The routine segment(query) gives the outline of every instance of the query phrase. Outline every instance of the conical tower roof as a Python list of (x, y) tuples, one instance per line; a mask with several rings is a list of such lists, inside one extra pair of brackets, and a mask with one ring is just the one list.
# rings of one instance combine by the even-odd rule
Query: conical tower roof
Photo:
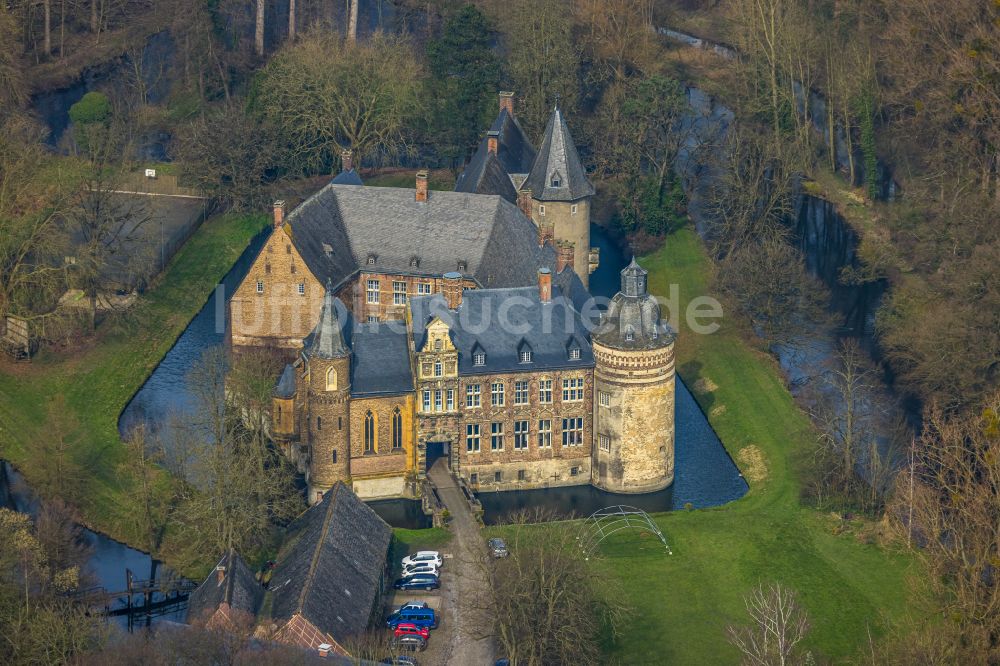
[(547, 124), (543, 140), (529, 174), (521, 189), (531, 189), (532, 198), (541, 201), (572, 201), (593, 195), (596, 191), (587, 177), (568, 127), (560, 109), (557, 104), (551, 114)]
[(328, 279), (323, 306), (318, 324), (311, 334), (308, 346), (308, 353), (310, 357), (328, 359), (347, 357), (349, 351), (344, 339), (341, 323), (339, 319), (330, 281)]

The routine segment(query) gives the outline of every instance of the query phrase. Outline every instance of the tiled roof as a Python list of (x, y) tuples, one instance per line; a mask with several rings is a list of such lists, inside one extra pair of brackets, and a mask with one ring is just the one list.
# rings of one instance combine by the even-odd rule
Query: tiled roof
[(297, 614), (321, 631), (329, 634), (341, 643), (347, 638), (361, 633), (366, 629), (379, 596), (392, 532), (390, 527), (343, 483), (337, 483), (323, 498), (321, 502), (309, 508), (288, 527), (288, 535), (279, 555), (270, 586), (270, 620), (278, 624), (289, 621)]
[(602, 344), (621, 349), (649, 349), (663, 347), (674, 341), (674, 334), (669, 325), (661, 320), (659, 306), (655, 297), (647, 293), (647, 271), (641, 268), (633, 257), (630, 264), (621, 271), (621, 289), (613, 298), (601, 320), (601, 324), (595, 332), (594, 339)]
[(331, 184), (363, 186), (364, 184), (357, 171), (358, 170), (353, 169), (342, 171), (335, 177), (331, 180)]
[(413, 189), (344, 186), (330, 184), (308, 199), (289, 215), (286, 225), (296, 247), (315, 276), (322, 280), (330, 279), (335, 286), (360, 269), (382, 273), (439, 276), (458, 269), (484, 287), (525, 286), (534, 282), (539, 252), (536, 227), (516, 206), (500, 197), (456, 192), (430, 192), (427, 202), (416, 202)]
[(356, 324), (351, 342), (353, 354), (351, 369), (351, 397), (366, 397), (382, 395), (395, 395), (412, 391), (413, 385), (405, 326), (402, 321)]
[[(498, 133), (498, 156), (506, 172), (510, 174), (525, 174), (529, 172), (536, 156), (536, 151), (515, 116), (510, 115), (506, 109), (502, 109), (489, 130)], [(481, 143), (480, 150), (485, 146)]]
[(293, 397), (296, 391), (295, 374), (294, 367), (290, 364), (286, 364), (277, 384), (274, 393), (275, 397), (287, 399)]
[(328, 281), (322, 309), (319, 321), (314, 329), (306, 339), (304, 347), (309, 357), (326, 359), (343, 358), (351, 353), (344, 339), (343, 328), (338, 308), (342, 311), (346, 310), (341, 302), (333, 296), (331, 285)]
[[(581, 316), (558, 287), (554, 287), (551, 302), (541, 303), (537, 286), (511, 289), (466, 290), (458, 311), (449, 311), (443, 295), (414, 297), (411, 301), (414, 344), (419, 346), (425, 334), (425, 326), (437, 316), (450, 326), (452, 339), (459, 352), (459, 375), (467, 375), (497, 372), (534, 371), (559, 368), (592, 367), (594, 361), (587, 330)], [(485, 365), (473, 365), (473, 348), (486, 354)], [(531, 363), (520, 363), (518, 351), (523, 349), (531, 349)], [(568, 351), (573, 345), (580, 348), (580, 359), (570, 359)]]
[(557, 106), (553, 110), (547, 125), (542, 143), (530, 172), (520, 189), (531, 189), (533, 199), (544, 201), (571, 201), (594, 195), (595, 191), (586, 174), (562, 112)]
[(510, 178), (504, 168), (498, 157), (481, 146), (468, 165), (456, 182), (455, 191), (473, 193), (498, 195), (512, 203), (516, 203), (517, 193)]
[(205, 619), (212, 614), (225, 602), (231, 609), (245, 611), (252, 616), (256, 614), (264, 595), (264, 590), (255, 580), (253, 571), (238, 554), (231, 550), (218, 562), (217, 567), (225, 567), (225, 574), (221, 584), (218, 580), (217, 571), (213, 570), (195, 591), (189, 596), (187, 616), (189, 623)]

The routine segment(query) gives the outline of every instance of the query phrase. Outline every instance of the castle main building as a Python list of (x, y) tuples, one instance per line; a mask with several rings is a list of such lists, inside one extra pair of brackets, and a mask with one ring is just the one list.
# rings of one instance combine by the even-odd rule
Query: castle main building
[(343, 480), (365, 499), (413, 494), (428, 465), (440, 457), (474, 488), (509, 490), (589, 483), (614, 492), (650, 492), (670, 485), (674, 471), (674, 337), (646, 286), (646, 272), (634, 262), (622, 271), (622, 288), (601, 316), (592, 305), (586, 282), (599, 257), (589, 246), (591, 182), (587, 179), (561, 110), (554, 108), (538, 152), (527, 140), (514, 115), (512, 94), (502, 92), (499, 116), (452, 192), (428, 192), (425, 172), (418, 174), (414, 189), (364, 187), (345, 154), (345, 172), (286, 216), (283, 202), (276, 202), (273, 232), (231, 300), (230, 341), (234, 349), (266, 348), (287, 358), (273, 400), (272, 435), (307, 476), (310, 501)]

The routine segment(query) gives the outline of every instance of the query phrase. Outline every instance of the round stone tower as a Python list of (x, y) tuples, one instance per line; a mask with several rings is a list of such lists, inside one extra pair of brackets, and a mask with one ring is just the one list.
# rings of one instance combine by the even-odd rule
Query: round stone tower
[(621, 290), (612, 300), (592, 338), (595, 367), (593, 482), (598, 488), (619, 493), (644, 493), (663, 489), (672, 483), (674, 476), (675, 381), (674, 362), (674, 332), (660, 318), (659, 304), (646, 290), (647, 273), (633, 260), (621, 273)]

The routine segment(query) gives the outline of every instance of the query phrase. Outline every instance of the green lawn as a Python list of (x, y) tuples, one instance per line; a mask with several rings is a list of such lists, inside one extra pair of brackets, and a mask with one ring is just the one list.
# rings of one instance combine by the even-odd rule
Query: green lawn
[(227, 273), (249, 242), (266, 224), (265, 217), (226, 215), (207, 220), (174, 257), (162, 279), (120, 320), (103, 324), (93, 340), (84, 340), (78, 348), (67, 352), (43, 350), (29, 365), (0, 365), (0, 456), (11, 460), (31, 482), (41, 477), (46, 462), (37, 455), (37, 444), (61, 428), (73, 446), (73, 457), (88, 468), (82, 510), (85, 523), (125, 541), (134, 541), (128, 527), (129, 498), (116, 478), (115, 467), (123, 457), (116, 425), (119, 414), (205, 302), (215, 285)]
[[(912, 561), (903, 555), (863, 543), (852, 529), (838, 535), (839, 519), (799, 506), (795, 457), (811, 439), (809, 420), (793, 401), (772, 358), (752, 348), (735, 317), (725, 317), (720, 330), (712, 335), (696, 335), (682, 325), (677, 344), (678, 368), (691, 388), (701, 378), (703, 391), (695, 393), (727, 448), (749, 478), (749, 469), (740, 461), (739, 450), (755, 445), (766, 464), (767, 479), (753, 483), (747, 497), (720, 508), (659, 514), (656, 519), (675, 553), (670, 557), (651, 539), (625, 538), (607, 544), (596, 564), (627, 597), (634, 610), (623, 635), (609, 648), (613, 657), (625, 664), (703, 664), (738, 663), (738, 655), (725, 639), (726, 625), (744, 621), (743, 595), (757, 583), (776, 581), (796, 589), (811, 618), (810, 646), (826, 657), (841, 659), (853, 655), (866, 644), (869, 629), (876, 637), (902, 618), (907, 603), (905, 578)], [(650, 272), (650, 290), (665, 295), (671, 282), (679, 285), (682, 306), (695, 296), (709, 294), (711, 266), (700, 240), (688, 227), (670, 236), (663, 250), (639, 260)]]

